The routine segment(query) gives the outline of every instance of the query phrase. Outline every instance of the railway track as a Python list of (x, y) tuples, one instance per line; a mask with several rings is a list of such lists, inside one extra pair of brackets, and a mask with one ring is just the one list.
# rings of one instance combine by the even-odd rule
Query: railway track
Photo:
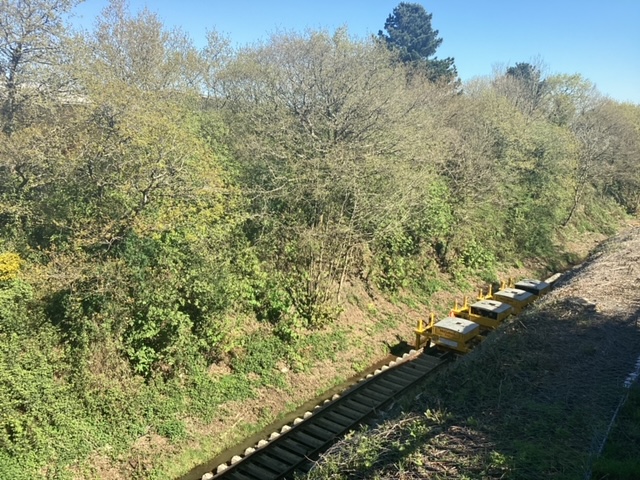
[[(211, 465), (198, 467), (179, 480), (271, 480), (292, 478), (296, 472), (305, 473), (310, 469), (317, 456), (333, 444), (340, 436), (358, 426), (401, 395), (407, 390), (444, 364), (455, 355), (452, 350), (443, 352), (431, 347), (396, 359), (338, 395), (305, 413), (304, 418), (297, 418), (292, 425), (287, 424), (271, 434), (268, 440), (263, 439), (245, 449), (243, 455), (234, 455), (232, 459), (215, 467)], [(555, 274), (544, 282), (528, 280), (524, 281), (540, 286), (547, 284), (552, 287), (561, 275)], [(422, 334), (426, 331), (420, 322), (415, 334)], [(536, 291), (535, 298), (543, 294), (543, 290)], [(522, 294), (533, 295), (522, 290), (516, 290)], [(416, 345), (420, 344), (421, 337), (417, 336)], [(460, 326), (466, 321), (457, 319)], [(204, 476), (202, 467), (215, 470), (205, 470)], [(459, 345), (450, 340), (450, 344)], [(525, 304), (518, 307), (524, 308)]]
[(295, 472), (307, 472), (316, 457), (330, 446), (342, 435), (355, 427), (400, 396), (404, 392), (452, 358), (453, 354), (439, 352), (433, 349), (424, 350), (392, 362), (377, 374), (365, 379), (316, 409), (312, 413), (308, 412), (305, 419), (283, 427), (280, 432), (273, 432), (268, 441), (262, 441), (254, 448), (248, 448), (243, 457), (234, 457), (229, 463), (220, 465), (215, 471), (202, 475), (202, 479), (229, 480), (271, 480), (292, 478)]

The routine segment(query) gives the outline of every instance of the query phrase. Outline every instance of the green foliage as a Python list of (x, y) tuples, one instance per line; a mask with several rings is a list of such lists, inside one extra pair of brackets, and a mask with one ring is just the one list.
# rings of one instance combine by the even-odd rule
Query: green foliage
[(31, 286), (23, 281), (18, 279), (12, 280), (0, 280), (0, 333), (8, 334), (11, 333), (27, 333), (33, 323), (29, 317), (30, 315), (28, 308), (33, 297), (33, 290)]
[(449, 188), (444, 181), (433, 180), (420, 192), (419, 207), (409, 211), (404, 225), (381, 226), (380, 234), (376, 236), (373, 246), (374, 252), (374, 261), (371, 275), (377, 286), (389, 293), (408, 288), (417, 293), (429, 295), (439, 288), (433, 277), (436, 270), (436, 262), (443, 264), (447, 261), (447, 244), (453, 233), (455, 221), (454, 207)]
[(407, 60), (425, 59), (433, 55), (442, 42), (442, 38), (437, 38), (438, 31), (432, 29), (431, 24), (432, 14), (428, 14), (421, 4), (401, 2), (387, 19), (385, 23), (386, 36), (380, 31), (378, 35), (391, 45), (402, 50), (403, 56)]
[(597, 95), (594, 84), (578, 74), (569, 75), (565, 74), (551, 76), (545, 79), (545, 85), (547, 96), (545, 107), (547, 117), (552, 123), (562, 126), (568, 126), (577, 119), (581, 112), (587, 111), (591, 107)]
[[(62, 17), (73, 1), (3, 2), (8, 35), (18, 35), (31, 50), (18, 59), (15, 42), (0, 49), (0, 64), (21, 89), (5, 81), (0, 126), (0, 389), (0, 470), (6, 478), (31, 478), (35, 474), (64, 478), (72, 466), (91, 454), (122, 459), (140, 436), (158, 434), (177, 444), (188, 441), (192, 423), (213, 421), (223, 403), (253, 398), (258, 387), (287, 388), (282, 366), (303, 370), (350, 347), (349, 335), (334, 328), (346, 289), (356, 279), (401, 298), (407, 293), (424, 301), (447, 284), (449, 275), (461, 285), (470, 273), (492, 279), (499, 262), (523, 262), (528, 258), (557, 252), (558, 232), (613, 232), (624, 213), (638, 211), (640, 109), (600, 100), (589, 82), (574, 76), (543, 77), (535, 65), (519, 63), (497, 79), (469, 86), (458, 96), (450, 93), (456, 74), (452, 60), (433, 57), (442, 41), (422, 5), (402, 2), (390, 15), (378, 39), (356, 40), (346, 30), (277, 34), (264, 43), (231, 54), (227, 44), (212, 31), (207, 48), (200, 53), (179, 30), (167, 30), (151, 11), (130, 16), (125, 2), (113, 1), (91, 31), (65, 43)], [(394, 318), (383, 317), (370, 330), (397, 328)], [(72, 79), (82, 97), (57, 94)], [(231, 374), (213, 375), (216, 364), (233, 369)], [(48, 84), (50, 93), (30, 90), (35, 85)], [(366, 469), (378, 460), (366, 455)], [(411, 435), (420, 439), (424, 424)], [(524, 452), (536, 459), (545, 452)], [(372, 358), (377, 347), (366, 345)]]
[[(126, 272), (127, 291), (120, 293), (130, 300), (122, 335), (128, 355), (137, 371), (146, 375), (157, 369), (175, 371), (183, 370), (201, 354), (208, 361), (216, 360), (225, 350), (225, 340), (229, 327), (226, 317), (229, 311), (246, 309), (254, 294), (250, 276), (255, 264), (242, 243), (237, 243), (233, 230), (224, 233), (214, 226), (198, 234), (196, 222), (184, 231), (162, 234), (155, 239), (143, 238), (131, 234), (122, 247), (122, 272)], [(220, 246), (218, 251), (211, 251), (214, 245)]]
[(207, 422), (213, 421), (217, 413), (220, 405), (232, 401), (241, 401), (254, 397), (254, 386), (241, 371), (239, 374), (229, 374), (219, 377), (214, 378), (205, 370), (201, 369), (193, 372), (190, 376), (187, 386), (190, 392), (188, 404), (188, 412)]
[(494, 255), (484, 247), (473, 239), (471, 239), (465, 246), (465, 247), (461, 253), (462, 260), (464, 265), (472, 270), (479, 271), (487, 268), (491, 268), (495, 266), (496, 260)]
[(175, 441), (186, 438), (186, 428), (184, 422), (176, 419), (170, 419), (158, 426), (157, 430), (159, 434), (170, 439), (170, 440)]
[(286, 290), (280, 284), (284, 282), (284, 279), (278, 277), (276, 271), (269, 276), (256, 293), (255, 309), (256, 315), (259, 320), (265, 320), (275, 325), (292, 313), (292, 301)]
[(317, 329), (332, 323), (342, 311), (340, 306), (334, 304), (331, 300), (331, 288), (323, 273), (319, 271), (314, 278), (311, 273), (302, 269), (296, 269), (286, 277), (277, 272), (270, 273), (266, 281), (260, 283), (260, 287), (256, 288), (255, 312), (259, 320), (266, 320), (275, 326), (274, 333), (284, 340), (289, 341), (295, 340), (304, 328)]
[(327, 360), (337, 361), (339, 353), (347, 350), (349, 346), (349, 340), (346, 332), (339, 330), (333, 331), (313, 331), (306, 335), (299, 338), (296, 342), (292, 344), (287, 353), (287, 358), (289, 362), (295, 370), (308, 370), (319, 362)]
[(264, 335), (264, 333), (257, 333), (247, 337), (241, 346), (240, 350), (232, 360), (231, 365), (235, 372), (242, 374), (249, 382), (253, 375), (258, 376), (255, 381), (258, 385), (283, 387), (285, 385), (283, 375), (278, 369), (278, 364), (286, 357), (287, 345), (277, 337), (272, 335)]
[[(629, 458), (622, 460), (604, 458), (598, 461), (591, 477), (597, 480), (632, 480), (636, 479), (640, 470), (640, 461), (635, 458)], [(627, 448), (627, 445), (620, 445), (621, 450)]]
[(374, 272), (374, 278), (378, 287), (390, 292), (394, 292), (408, 285), (408, 279), (412, 277), (416, 267), (414, 261), (410, 258), (412, 254), (416, 254), (416, 248), (411, 238), (405, 233), (401, 231), (385, 231), (375, 246), (376, 256), (376, 266)]
[[(100, 441), (94, 437), (95, 428), (90, 420), (79, 414), (83, 407), (68, 385), (56, 380), (66, 373), (66, 366), (60, 354), (53, 349), (56, 340), (45, 333), (35, 336), (31, 333), (27, 336), (2, 332), (0, 336), (0, 389), (3, 393), (0, 397), (0, 410), (4, 413), (0, 418), (0, 469), (3, 473), (22, 468), (28, 472), (43, 466), (51, 459), (55, 459), (58, 468), (70, 463), (79, 455), (88, 454)], [(23, 472), (14, 478), (26, 478)]]
[(415, 236), (421, 239), (428, 239), (435, 249), (451, 235), (455, 223), (454, 210), (454, 201), (449, 186), (441, 179), (433, 179), (426, 188), (423, 208), (421, 209), (420, 214), (416, 219), (416, 226), (410, 226), (416, 229)]

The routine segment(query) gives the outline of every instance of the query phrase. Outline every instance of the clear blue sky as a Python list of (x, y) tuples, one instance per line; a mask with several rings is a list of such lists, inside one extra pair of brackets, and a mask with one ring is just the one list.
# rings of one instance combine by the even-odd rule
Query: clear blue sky
[[(432, 16), (432, 26), (438, 30), (443, 42), (437, 53), (437, 57), (453, 56), (460, 76), (465, 81), (474, 77), (491, 74), (494, 65), (511, 65), (540, 58), (547, 67), (549, 73), (579, 73), (596, 84), (601, 92), (619, 101), (630, 101), (640, 105), (640, 0), (418, 0)], [(399, 0), (129, 0), (133, 13), (146, 6), (157, 14), (168, 27), (178, 26), (188, 33), (197, 45), (203, 44), (206, 29), (214, 29), (228, 36), (234, 44), (241, 45), (265, 39), (275, 30), (334, 29), (345, 25), (353, 36), (361, 37), (378, 32)], [(75, 10), (77, 24), (90, 27), (96, 17), (107, 4), (107, 0), (87, 0)]]

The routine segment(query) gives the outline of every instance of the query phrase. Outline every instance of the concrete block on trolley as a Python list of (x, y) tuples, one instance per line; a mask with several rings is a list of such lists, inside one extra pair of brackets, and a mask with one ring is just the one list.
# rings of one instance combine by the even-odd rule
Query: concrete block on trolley
[(509, 304), (513, 307), (513, 314), (519, 314), (523, 308), (534, 301), (538, 297), (526, 291), (516, 288), (504, 288), (493, 294), (493, 298), (498, 301)]
[(469, 306), (469, 315), (468, 319), (490, 329), (495, 328), (503, 321), (511, 315), (513, 311), (513, 308), (510, 304), (496, 300), (490, 300), (486, 299), (475, 302)]
[(526, 291), (530, 293), (535, 296), (540, 297), (548, 293), (551, 288), (551, 284), (547, 282), (539, 280), (533, 279), (524, 279), (519, 281), (515, 284), (515, 288)]
[(513, 313), (513, 308), (510, 304), (486, 298), (481, 299), (473, 304), (469, 305), (465, 297), (465, 301), (462, 307), (458, 307), (457, 301), (455, 307), (451, 312), (452, 316), (472, 321), (479, 324), (482, 330), (490, 330), (495, 328)]
[(455, 317), (448, 317), (435, 323), (433, 327), (432, 340), (436, 346), (464, 353), (469, 351), (476, 338), (480, 333), (480, 329), (478, 324), (472, 321)]

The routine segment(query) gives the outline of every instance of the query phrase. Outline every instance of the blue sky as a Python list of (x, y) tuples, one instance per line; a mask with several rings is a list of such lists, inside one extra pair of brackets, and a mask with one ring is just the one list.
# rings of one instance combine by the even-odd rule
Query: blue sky
[[(433, 15), (432, 26), (438, 30), (443, 42), (437, 53), (438, 57), (453, 56), (460, 77), (465, 81), (477, 76), (490, 75), (495, 65), (513, 65), (517, 62), (541, 59), (547, 68), (547, 73), (579, 73), (596, 84), (601, 92), (617, 100), (640, 104), (640, 0), (430, 0), (417, 2)], [(234, 44), (241, 45), (265, 39), (275, 30), (335, 29), (345, 25), (353, 36), (363, 37), (378, 32), (399, 0), (267, 0), (128, 0), (133, 13), (146, 6), (157, 13), (168, 27), (177, 26), (188, 32), (197, 45), (203, 44), (206, 29), (214, 29), (228, 36)], [(75, 9), (77, 24), (90, 28), (96, 17), (107, 4), (108, 0), (87, 0)]]

